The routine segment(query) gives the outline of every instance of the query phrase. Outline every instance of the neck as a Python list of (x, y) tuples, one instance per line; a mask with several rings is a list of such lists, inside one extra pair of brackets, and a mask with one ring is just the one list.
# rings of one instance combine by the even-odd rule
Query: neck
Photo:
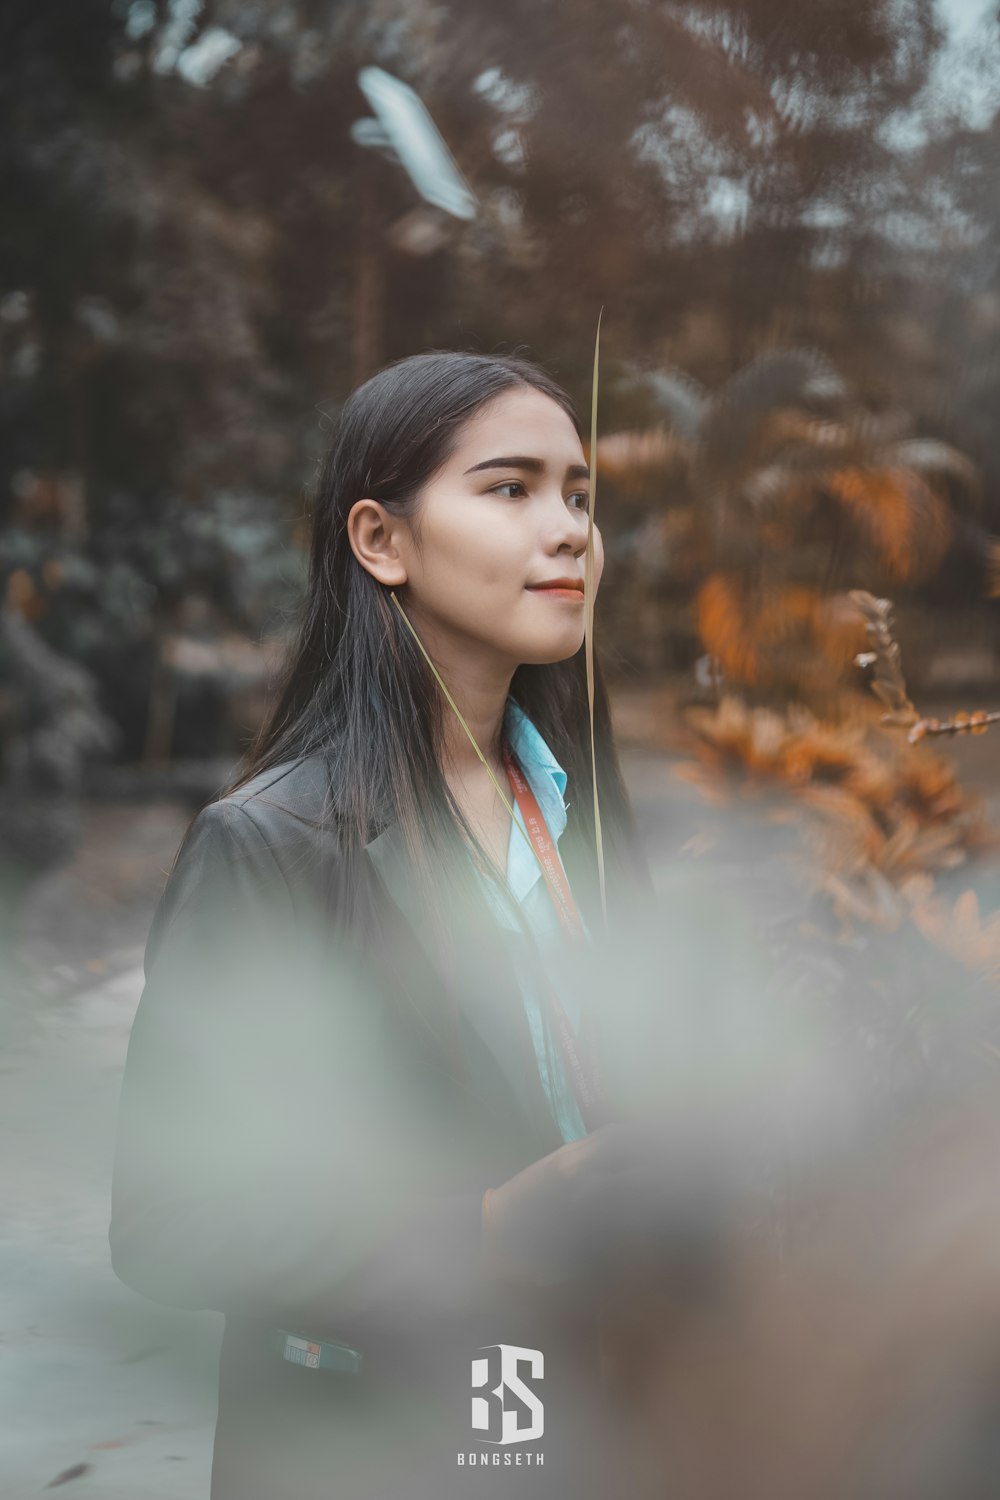
[[(512, 673), (508, 671), (489, 677), (475, 672), (470, 665), (458, 678), (442, 673), (451, 694), (483, 755), (494, 771), (501, 765), (501, 735), (505, 709)], [(482, 764), (465, 730), (450, 705), (445, 704), (444, 748), (447, 765), (461, 772), (474, 770)]]
[[(487, 761), (495, 771), (501, 766), (501, 734), (507, 698), (514, 671), (508, 659), (478, 651), (468, 640), (458, 641), (450, 639), (429, 621), (422, 619), (419, 610), (409, 607), (409, 618)], [(483, 765), (466, 732), (446, 699), (444, 703), (443, 755), (445, 772), (457, 772), (461, 777)]]

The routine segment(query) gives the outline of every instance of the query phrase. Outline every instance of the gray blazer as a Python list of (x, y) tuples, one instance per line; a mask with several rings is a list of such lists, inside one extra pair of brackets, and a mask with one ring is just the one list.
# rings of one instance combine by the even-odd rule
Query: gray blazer
[[(413, 878), (398, 825), (391, 824), (352, 861), (316, 823), (327, 787), (323, 761), (315, 756), (276, 767), (198, 813), (166, 884), (150, 930), (145, 959), (145, 986), (130, 1039), (120, 1105), (110, 1230), (111, 1259), (118, 1277), (147, 1298), (225, 1314), (212, 1500), (372, 1496), (468, 1494), (471, 1476), (455, 1465), (458, 1448), (481, 1449), (470, 1424), (470, 1362), (480, 1346), (504, 1343), (544, 1349), (549, 1416), (544, 1470), (517, 1469), (521, 1493), (587, 1492), (597, 1469), (577, 1439), (596, 1366), (596, 1329), (584, 1309), (486, 1283), (478, 1258), (482, 1192), (562, 1144), (535, 1066), (527, 1023), (501, 937), (489, 952), (478, 933), (462, 971), (462, 1040), (472, 1087), (459, 1084), (440, 1015), (441, 976), (432, 946), (414, 917)], [(274, 1352), (269, 1337), (276, 1327), (350, 1344), (364, 1355), (362, 1377), (297, 1367)], [(425, 1409), (417, 1422), (412, 1409), (418, 1390)], [(476, 1495), (487, 1493), (487, 1476), (477, 1473)]]

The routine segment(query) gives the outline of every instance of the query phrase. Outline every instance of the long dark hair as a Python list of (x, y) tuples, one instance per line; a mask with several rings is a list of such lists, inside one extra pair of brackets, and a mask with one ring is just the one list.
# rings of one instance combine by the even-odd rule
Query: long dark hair
[[(377, 373), (352, 393), (341, 410), (336, 435), (322, 465), (314, 500), (310, 577), (297, 634), (270, 712), (223, 796), (282, 763), (318, 753), (327, 763), (330, 795), (326, 816), (335, 824), (345, 858), (354, 856), (390, 822), (398, 821), (421, 876), (418, 886), (446, 930), (448, 904), (468, 886), (468, 844), (484, 866), (491, 862), (451, 795), (441, 769), (444, 716), (453, 712), (386, 588), (360, 565), (348, 541), (346, 518), (357, 499), (369, 496), (418, 525), (421, 490), (452, 453), (462, 426), (487, 403), (511, 388), (531, 387), (552, 398), (581, 430), (570, 398), (543, 370), (525, 359), (460, 352), (431, 352), (402, 359)], [(539, 729), (567, 774), (568, 821), (559, 848), (585, 920), (601, 924), (595, 841), (585, 649), (552, 664), (521, 664), (512, 677), (510, 694)], [(615, 749), (604, 677), (595, 661), (595, 730), (597, 773), (610, 917), (614, 901), (650, 887)], [(396, 593), (406, 608), (405, 586)]]

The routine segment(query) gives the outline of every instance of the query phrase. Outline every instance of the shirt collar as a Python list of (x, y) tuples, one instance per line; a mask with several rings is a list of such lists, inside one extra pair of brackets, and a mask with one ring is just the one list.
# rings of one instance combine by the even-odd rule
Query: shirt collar
[[(505, 730), (514, 753), (537, 799), (554, 842), (558, 843), (567, 823), (566, 807), (563, 799), (567, 784), (567, 774), (556, 758), (547, 742), (529, 717), (512, 697), (508, 697), (505, 715)], [(521, 902), (536, 882), (542, 878), (537, 859), (522, 834), (512, 829), (508, 870), (508, 882), (515, 899)], [(523, 829), (524, 825), (520, 810), (515, 801), (515, 816)]]

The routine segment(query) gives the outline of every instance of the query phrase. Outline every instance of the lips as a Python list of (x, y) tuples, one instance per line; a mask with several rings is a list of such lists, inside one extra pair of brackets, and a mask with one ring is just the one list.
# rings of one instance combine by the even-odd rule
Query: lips
[(583, 594), (584, 586), (581, 580), (570, 578), (559, 578), (545, 582), (527, 586), (534, 591), (543, 590), (558, 590), (562, 591), (573, 590)]

